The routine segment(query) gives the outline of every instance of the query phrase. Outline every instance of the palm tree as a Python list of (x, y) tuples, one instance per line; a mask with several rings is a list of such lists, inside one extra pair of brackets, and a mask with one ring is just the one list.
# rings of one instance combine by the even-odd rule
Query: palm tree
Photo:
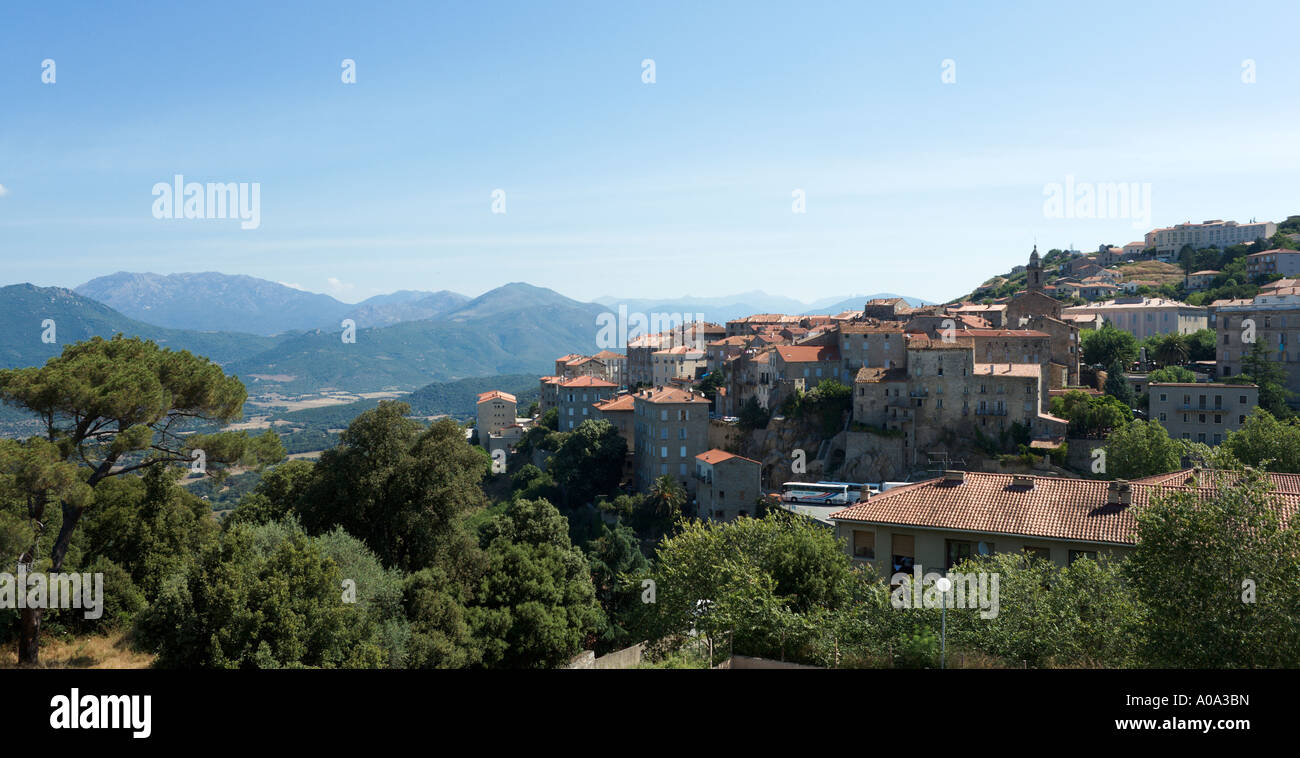
[(687, 493), (679, 482), (669, 474), (664, 474), (655, 479), (650, 488), (649, 499), (653, 506), (656, 514), (670, 519), (674, 517), (679, 513), (687, 498)]
[(1190, 345), (1185, 335), (1171, 333), (1161, 336), (1156, 342), (1153, 356), (1162, 366), (1179, 365), (1185, 364), (1190, 354)]

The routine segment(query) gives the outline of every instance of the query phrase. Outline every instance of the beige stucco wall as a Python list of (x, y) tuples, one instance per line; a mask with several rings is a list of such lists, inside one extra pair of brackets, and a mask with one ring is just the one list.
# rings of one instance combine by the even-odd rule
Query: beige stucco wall
[[(892, 574), (892, 539), (894, 535), (910, 535), (915, 539), (914, 560), (926, 573), (932, 570), (942, 572), (946, 565), (947, 540), (993, 543), (994, 552), (1021, 552), (1027, 547), (1048, 548), (1051, 560), (1059, 566), (1067, 565), (1071, 550), (1094, 551), (1101, 555), (1123, 556), (1132, 552), (1132, 546), (1098, 544), (945, 530), (927, 529), (905, 526), (889, 526), (838, 522), (835, 535), (844, 541), (845, 549), (857, 565), (869, 565), (887, 581)], [(853, 530), (873, 532), (875, 536), (875, 559), (866, 560), (853, 555)]]

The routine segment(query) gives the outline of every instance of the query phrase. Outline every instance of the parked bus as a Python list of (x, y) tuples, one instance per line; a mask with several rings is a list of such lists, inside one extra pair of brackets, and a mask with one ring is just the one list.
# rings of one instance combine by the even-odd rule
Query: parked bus
[(782, 502), (795, 503), (830, 505), (846, 504), (856, 502), (858, 495), (858, 491), (851, 491), (851, 485), (847, 483), (815, 482), (786, 482), (781, 485), (780, 498)]

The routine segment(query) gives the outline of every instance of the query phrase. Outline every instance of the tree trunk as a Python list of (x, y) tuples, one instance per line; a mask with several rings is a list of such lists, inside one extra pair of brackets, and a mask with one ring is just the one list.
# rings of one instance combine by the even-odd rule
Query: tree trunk
[[(42, 609), (29, 607), (23, 609), (21, 615), (21, 633), (18, 645), (18, 658), (19, 664), (39, 664), (39, 637), (42, 615)], [(25, 587), (19, 590), (25, 592)]]
[(52, 560), (51, 572), (59, 572), (63, 564), (70, 542), (72, 534), (83, 512), (82, 508), (64, 503), (62, 507), (63, 515), (63, 522), (53, 547), (51, 556)]
[[(22, 610), (20, 638), (18, 645), (18, 658), (20, 664), (39, 664), (39, 636), (44, 609), (27, 607)], [(82, 514), (82, 509), (65, 503), (62, 507), (63, 513), (63, 524), (53, 547), (51, 573), (60, 571), (67, 552), (72, 534)], [(43, 517), (44, 504), (39, 505)], [(25, 592), (27, 588), (20, 588), (19, 591)]]
[[(26, 607), (20, 612), (20, 635), (18, 643), (18, 664), (37, 664), (39, 660), (39, 634), (43, 609)], [(34, 565), (41, 535), (44, 530), (43, 520), (47, 501), (43, 493), (28, 497), (28, 517), (35, 525), (34, 538), (30, 549), (20, 557), (20, 562), (29, 566)], [(26, 586), (18, 588), (18, 592), (26, 594)]]

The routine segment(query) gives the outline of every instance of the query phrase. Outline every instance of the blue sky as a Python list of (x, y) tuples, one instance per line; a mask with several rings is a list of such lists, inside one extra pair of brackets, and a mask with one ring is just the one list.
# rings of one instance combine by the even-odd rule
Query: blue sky
[[(1300, 15), (1294, 2), (1258, 3), (708, 3), (151, 3), (86, 2), (10, 5), (0, 39), (0, 282), (69, 286), (115, 271), (247, 273), (353, 301), (397, 289), (453, 289), (472, 296), (509, 281), (527, 281), (579, 299), (723, 294), (758, 289), (804, 299), (881, 290), (944, 301), (1025, 260), (1031, 246), (1093, 248), (1142, 238), (1131, 218), (1047, 218), (1044, 186), (1068, 181), (1150, 184), (1153, 226), (1214, 218), (1278, 220), (1300, 209), (1300, 48), (1293, 42)], [(177, 174), (199, 182), (260, 182), (261, 226), (247, 231), (231, 220), (156, 220), (151, 189)], [(339, 81), (344, 58), (356, 60), (357, 83)], [(505, 190), (506, 214), (492, 214), (492, 190)], [(41, 83), (43, 60), (55, 60), (56, 83)], [(655, 84), (642, 83), (642, 60), (655, 61)], [(806, 193), (806, 213), (791, 212), (796, 189)], [(1255, 83), (1243, 83), (1243, 60), (1254, 61)], [(943, 60), (955, 62), (955, 82), (943, 83)]]

